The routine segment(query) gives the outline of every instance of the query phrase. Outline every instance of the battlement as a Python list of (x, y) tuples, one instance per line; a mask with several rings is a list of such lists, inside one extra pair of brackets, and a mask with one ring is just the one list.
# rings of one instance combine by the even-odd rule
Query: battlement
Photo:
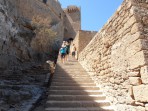
[[(65, 20), (64, 22), (65, 26), (65, 29), (67, 29), (70, 31), (66, 31), (64, 37), (67, 38), (74, 38), (75, 37), (77, 32), (81, 29), (81, 9), (78, 7), (74, 5), (70, 5), (72, 6), (68, 6), (67, 8), (63, 9), (65, 13), (65, 18), (64, 16)], [(69, 23), (72, 25), (67, 24)]]
[(74, 5), (70, 5), (72, 6), (68, 6), (64, 11), (70, 13), (76, 12), (81, 10), (80, 9), (80, 8)]

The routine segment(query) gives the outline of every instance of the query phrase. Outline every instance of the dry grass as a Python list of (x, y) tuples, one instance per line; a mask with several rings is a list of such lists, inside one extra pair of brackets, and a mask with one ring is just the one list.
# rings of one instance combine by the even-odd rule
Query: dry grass
[(56, 36), (56, 32), (55, 32), (50, 29), (51, 25), (50, 26), (51, 20), (49, 19), (38, 16), (34, 17), (32, 19), (32, 24), (35, 28), (36, 38), (33, 38), (35, 39), (31, 42), (33, 43), (31, 44), (34, 49), (39, 51), (40, 52), (45, 52), (49, 51), (50, 46), (51, 47)]

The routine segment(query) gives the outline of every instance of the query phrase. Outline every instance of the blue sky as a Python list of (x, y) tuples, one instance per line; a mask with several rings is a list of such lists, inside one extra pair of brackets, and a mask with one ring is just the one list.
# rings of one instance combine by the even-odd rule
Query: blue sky
[(81, 7), (81, 27), (82, 25), (81, 29), (84, 30), (96, 31), (100, 30), (107, 21), (115, 12), (121, 4), (124, 1), (122, 0), (59, 0), (60, 4), (61, 2), (62, 8), (66, 8), (69, 5), (78, 5), (76, 6)]

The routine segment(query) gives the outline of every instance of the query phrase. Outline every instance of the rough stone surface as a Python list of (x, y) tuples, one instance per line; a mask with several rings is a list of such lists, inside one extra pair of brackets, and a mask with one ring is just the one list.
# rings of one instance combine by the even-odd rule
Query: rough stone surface
[[(129, 68), (131, 69), (135, 69), (142, 66), (146, 65), (146, 62), (144, 57), (144, 53), (145, 52), (141, 51), (139, 52), (134, 55), (132, 56), (134, 57), (129, 58)], [(133, 63), (133, 61), (134, 61), (134, 62)]]
[(79, 7), (75, 6), (68, 6), (67, 9), (64, 10), (65, 14), (64, 15), (64, 27), (65, 25), (64, 30), (64, 38), (65, 40), (69, 38), (73, 38), (74, 39), (78, 31), (81, 30), (81, 11)]
[[(65, 13), (61, 6), (59, 2), (55, 0), (48, 0), (47, 4), (44, 4), (42, 0), (28, 0), (24, 1), (20, 0), (1, 0), (0, 3), (0, 51), (1, 49), (0, 56), (0, 70), (4, 74), (6, 70), (16, 71), (24, 69), (25, 67), (29, 67), (33, 65), (38, 62), (44, 62), (49, 59), (51, 60), (55, 60), (57, 56), (58, 52), (58, 48), (59, 49), (64, 37), (64, 33), (71, 32), (71, 36), (68, 36), (69, 38), (75, 36), (77, 31), (81, 28), (80, 25), (80, 11), (81, 10), (77, 9), (78, 12), (74, 11), (69, 13)], [(53, 31), (57, 33), (55, 38), (52, 38), (51, 46), (48, 48), (50, 52), (42, 53), (38, 50), (36, 50), (38, 46), (32, 46), (32, 42), (37, 42), (35, 40), (37, 36), (34, 32), (34, 29), (32, 23), (32, 18), (38, 16), (51, 20), (49, 24), (51, 25), (50, 27)], [(74, 19), (73, 23), (77, 22), (77, 25), (79, 25), (79, 28), (73, 32), (72, 32), (75, 26), (70, 22), (65, 23), (65, 21), (68, 21), (69, 19), (73, 19), (74, 15), (74, 13), (79, 13), (75, 19)], [(64, 30), (64, 29), (67, 26), (67, 31)], [(68, 27), (73, 27), (71, 28), (73, 29), (69, 28)]]
[(145, 104), (145, 110), (148, 111), (148, 104)]
[[(143, 90), (139, 85), (141, 84), (144, 85), (146, 84), (140, 80), (146, 81), (146, 77), (141, 77), (147, 74), (147, 70), (141, 69), (146, 66), (147, 66), (148, 62), (147, 40), (148, 32), (147, 27), (148, 29), (147, 19), (146, 21), (148, 9), (147, 0), (124, 0), (124, 1), (113, 16), (112, 16), (104, 26), (94, 37), (91, 41), (84, 49), (79, 55), (78, 59), (81, 64), (90, 74), (95, 81), (102, 86), (102, 88), (112, 103), (117, 107), (117, 111), (144, 111), (145, 109), (143, 105), (146, 101), (147, 95), (145, 95), (147, 91), (147, 86), (143, 86)], [(138, 91), (139, 86), (142, 92), (136, 94), (135, 87)], [(128, 102), (126, 103), (129, 94), (133, 98)], [(134, 88), (129, 90), (130, 82)], [(138, 103), (141, 107), (134, 106), (135, 103)], [(140, 72), (144, 72), (143, 74)], [(123, 104), (123, 108), (121, 108), (122, 106)]]
[(130, 77), (140, 77), (140, 72), (136, 71), (134, 72), (129, 72), (128, 75)]
[(77, 51), (77, 58), (79, 54), (84, 48), (85, 48), (92, 39), (97, 32), (95, 31), (91, 31), (79, 30), (73, 42), (75, 44)]
[[(1, 25), (0, 29), (1, 37), (0, 35), (1, 51), (0, 56), (1, 60), (0, 61), (0, 65), (3, 70), (19, 70), (25, 67), (27, 65), (24, 63), (28, 63), (28, 67), (30, 64), (41, 61), (40, 62), (44, 61), (44, 57), (46, 59), (48, 58), (44, 55), (46, 54), (41, 54), (31, 46), (31, 44), (35, 37), (36, 37), (34, 31), (33, 32), (33, 27), (31, 23), (32, 17), (39, 15), (39, 16), (46, 17), (52, 21), (53, 21), (53, 19), (56, 24), (53, 25), (59, 24), (63, 20), (59, 21), (59, 20), (48, 8), (47, 6), (40, 1), (38, 0), (31, 0), (23, 1), (19, 0), (17, 1), (13, 0), (9, 0), (5, 1), (6, 0), (1, 0), (0, 3), (0, 27)], [(55, 31), (59, 31), (60, 32), (56, 35), (63, 33), (62, 31), (63, 27), (61, 25), (61, 29), (56, 28)], [(59, 38), (59, 41), (62, 41), (62, 36), (60, 40)], [(62, 12), (62, 9), (59, 11)]]
[[(118, 111), (143, 111), (147, 110), (148, 96), (147, 76), (148, 70), (147, 71), (148, 59), (148, 46), (147, 48), (148, 40), (148, 0), (125, 0), (113, 16), (109, 19), (102, 29), (96, 34), (88, 45), (81, 52), (79, 56), (79, 60), (82, 65), (90, 74), (97, 84), (101, 84), (101, 86), (108, 99), (115, 105)], [(57, 0), (48, 0), (47, 4), (45, 4), (40, 0), (0, 0), (0, 67), (0, 79), (4, 78), (7, 80), (1, 80), (0, 82), (3, 86), (6, 84), (14, 83), (15, 85), (32, 83), (32, 81), (39, 81), (39, 83), (44, 76), (43, 75), (38, 77), (31, 75), (32, 77), (22, 75), (26, 70), (29, 66), (31, 68), (39, 62), (44, 62), (47, 58), (46, 54), (42, 54), (32, 48), (31, 43), (36, 37), (31, 21), (33, 16), (39, 15), (43, 18), (48, 18), (52, 21), (51, 25), (51, 29), (57, 32), (57, 36), (54, 40), (54, 44), (50, 51), (55, 53), (48, 54), (55, 59), (52, 54), (58, 54), (58, 49), (63, 39), (74, 38), (77, 32), (81, 28), (80, 13), (80, 8), (73, 6), (68, 7), (64, 12)], [(10, 87), (15, 90), (6, 92), (0, 90), (0, 95), (1, 97), (5, 96), (7, 99), (0, 98), (0, 107), (5, 105), (4, 100), (8, 99), (10, 103), (17, 103), (22, 99), (27, 100), (31, 97), (29, 92), (24, 93), (18, 92), (18, 87)], [(13, 106), (6, 105), (7, 109), (8, 108)], [(15, 81), (9, 81), (10, 79)], [(13, 97), (19, 97), (16, 99)], [(140, 82), (142, 79), (142, 83)], [(81, 43), (82, 39), (79, 44)]]
[(141, 102), (148, 102), (148, 85), (142, 85), (138, 86), (133, 86), (133, 90), (134, 96), (136, 101)]
[(45, 65), (40, 65), (37, 67), (31, 67), (30, 69), (26, 69), (22, 71), (24, 73), (16, 76), (12, 75), (4, 75), (0, 77), (0, 109), (5, 109), (6, 111), (11, 110), (12, 110), (12, 105), (14, 110), (23, 111), (27, 111), (31, 110), (29, 109), (35, 106), (33, 105), (36, 105), (36, 103), (45, 92), (46, 91), (44, 86), (46, 81), (47, 75), (48, 72), (49, 74), (49, 68), (48, 64), (43, 64)]
[(134, 85), (138, 85), (142, 84), (141, 78), (139, 77), (129, 77), (130, 83), (130, 84), (136, 86)]
[[(40, 68), (44, 66), (45, 61), (50, 60), (55, 63), (58, 55), (58, 50), (60, 47), (64, 37), (68, 31), (71, 35), (66, 38), (75, 37), (76, 33), (81, 27), (80, 22), (81, 24), (80, 17), (80, 9), (74, 10), (69, 13), (67, 13), (61, 8), (61, 4), (56, 0), (48, 0), (46, 4), (41, 0), (0, 0), (0, 110), (7, 111), (29, 111), (30, 109), (37, 99), (37, 98), (41, 96), (44, 89), (44, 81), (49, 70), (46, 69), (40, 70)], [(52, 31), (56, 32), (56, 37), (50, 38), (52, 42), (49, 42), (50, 46), (46, 47), (49, 50), (46, 52), (40, 52), (38, 48), (43, 48), (35, 41), (39, 35), (35, 32), (35, 28), (32, 22), (33, 17), (37, 17), (38, 15), (42, 19), (48, 19), (47, 23)], [(74, 19), (70, 22), (65, 22), (71, 20), (69, 19)], [(31, 44), (33, 43), (37, 44), (34, 46)], [(52, 73), (55, 71), (50, 69)], [(66, 26), (68, 29), (64, 30)], [(55, 67), (50, 66), (53, 68)], [(49, 69), (49, 65), (48, 68)]]
[(148, 84), (148, 66), (143, 66), (145, 67), (142, 67), (140, 71), (141, 77), (143, 83)]

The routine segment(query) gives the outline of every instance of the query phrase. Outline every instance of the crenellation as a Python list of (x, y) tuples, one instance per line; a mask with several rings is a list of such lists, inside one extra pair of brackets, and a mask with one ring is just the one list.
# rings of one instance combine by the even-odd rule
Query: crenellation
[(68, 6), (65, 10), (64, 8), (65, 17), (64, 22), (65, 26), (65, 30), (68, 30), (64, 32), (64, 39), (73, 38), (75, 38), (76, 35), (79, 30), (81, 30), (81, 12), (80, 8), (79, 8), (76, 6)]
[(71, 13), (75, 12), (80, 11), (80, 8), (76, 6), (68, 6), (66, 10), (65, 11), (69, 13)]

